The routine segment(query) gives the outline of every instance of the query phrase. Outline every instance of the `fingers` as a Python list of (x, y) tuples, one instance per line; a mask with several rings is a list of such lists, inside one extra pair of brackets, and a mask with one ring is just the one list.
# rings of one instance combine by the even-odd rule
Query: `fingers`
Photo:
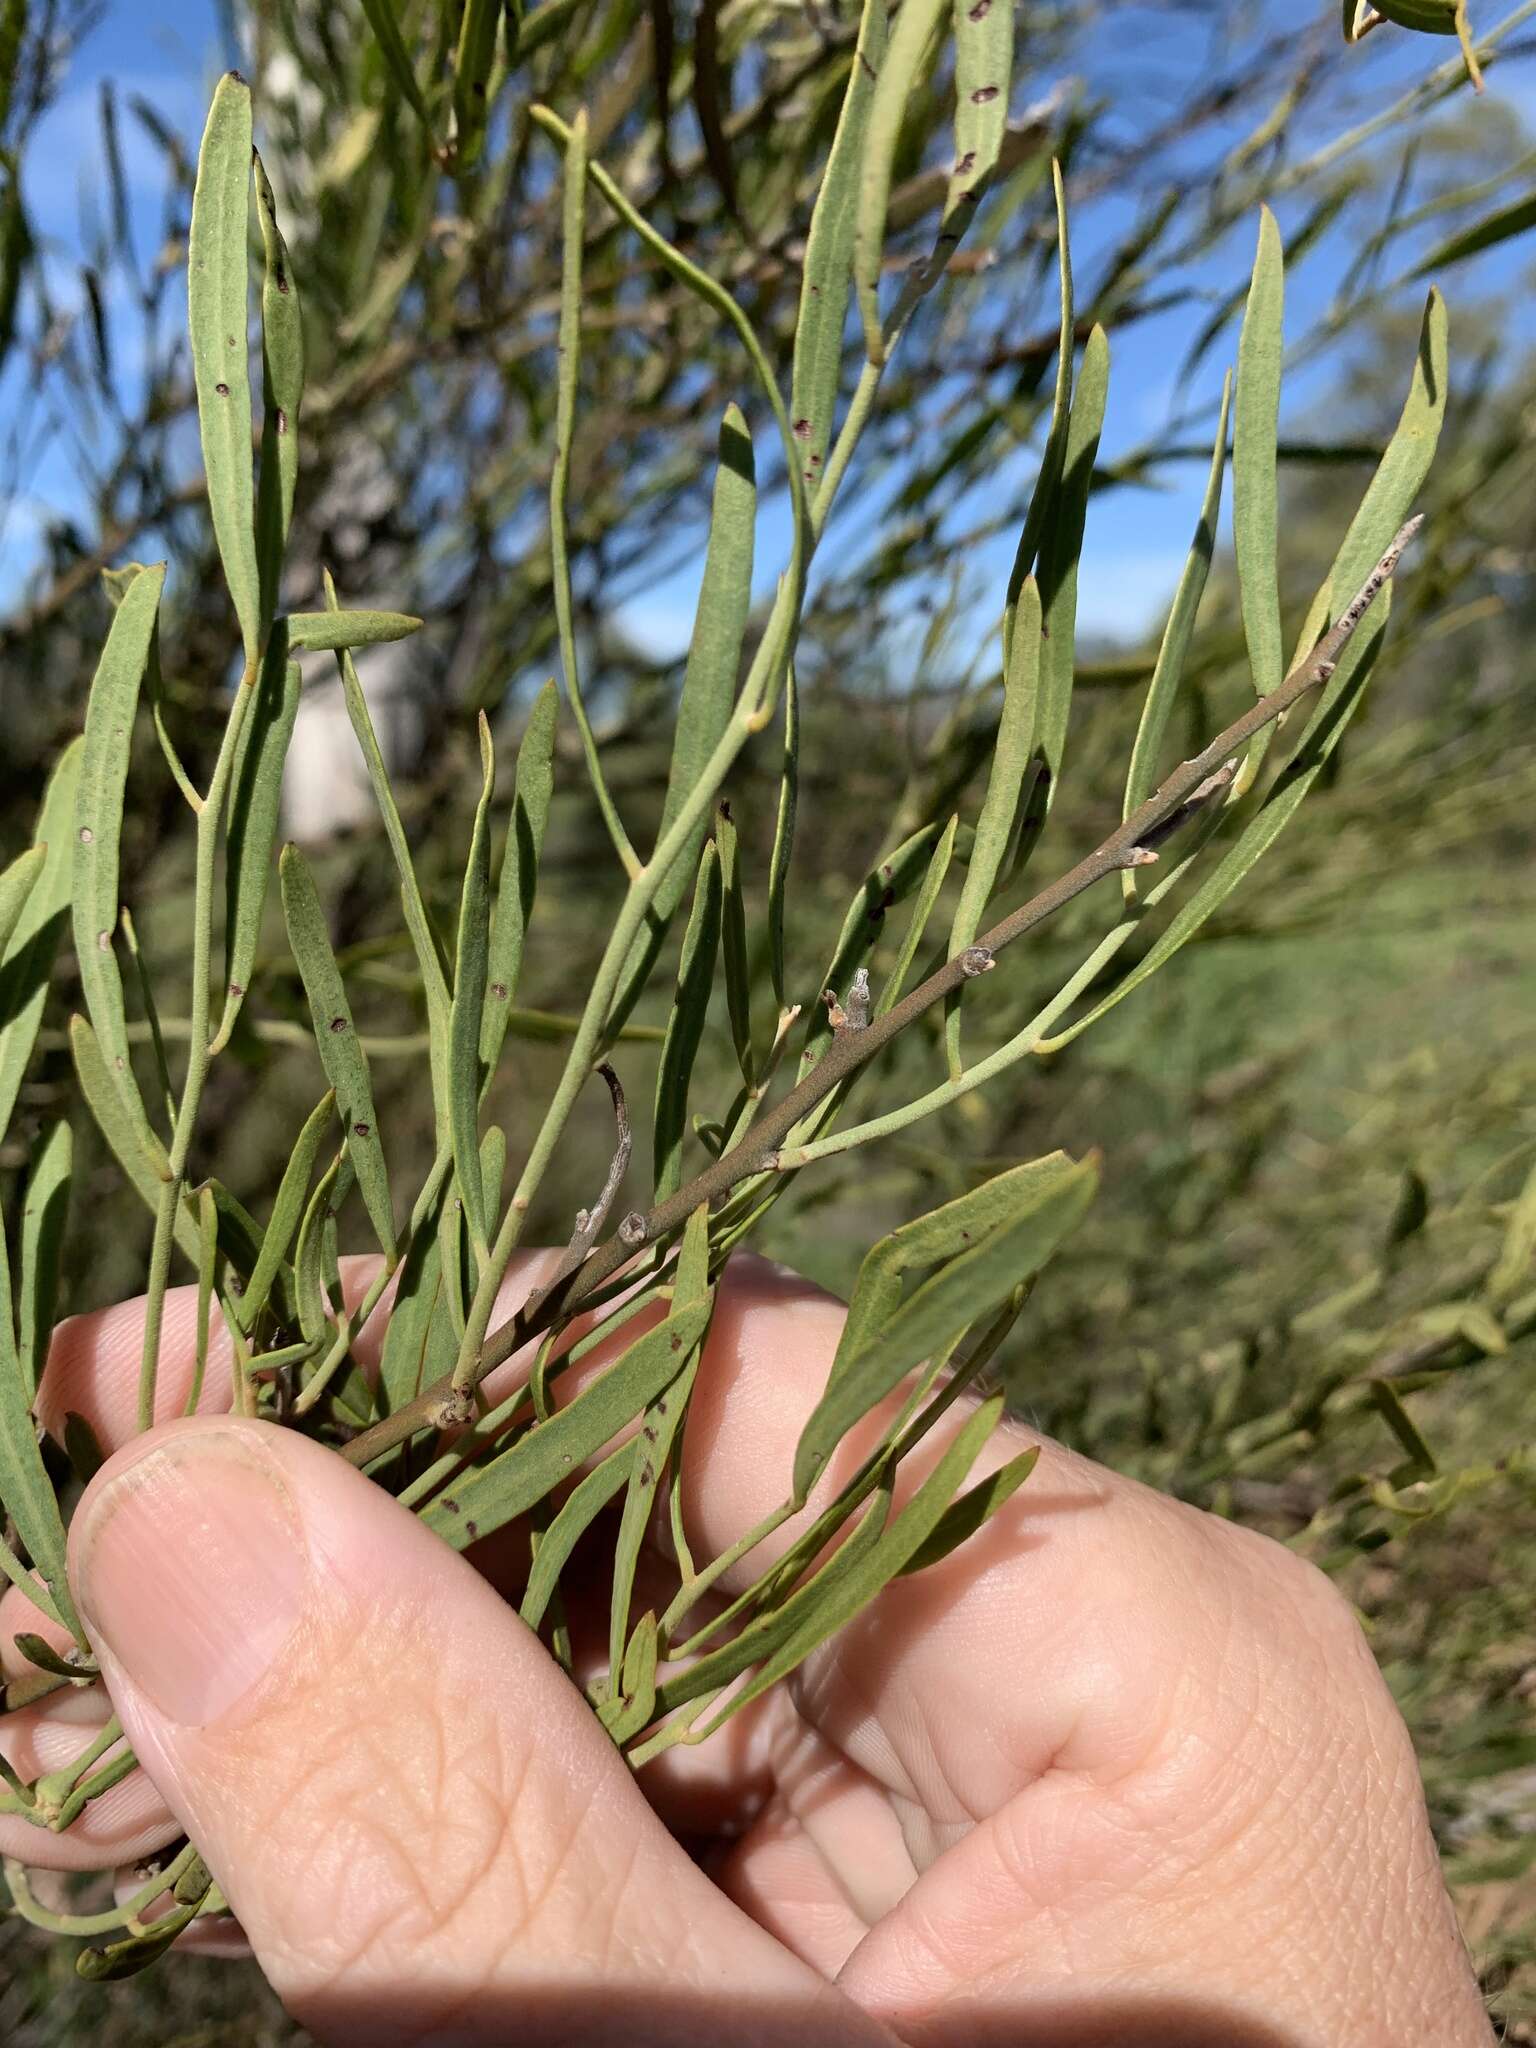
[(145, 1769), (213, 1869), (266, 1972), (298, 2016), (329, 2042), (496, 2041), (584, 2040), (681, 2041), (719, 2037), (726, 1987), (765, 2020), (739, 2039), (788, 2039), (788, 2023), (820, 2041), (862, 2043), (886, 2038), (720, 1896), (657, 1822), (594, 1717), (532, 1635), (481, 1578), (396, 1503), (329, 1451), (295, 1433), (225, 1417), (170, 1424), (111, 1461), (91, 1484), (71, 1528), (71, 1581), (115, 1704)]

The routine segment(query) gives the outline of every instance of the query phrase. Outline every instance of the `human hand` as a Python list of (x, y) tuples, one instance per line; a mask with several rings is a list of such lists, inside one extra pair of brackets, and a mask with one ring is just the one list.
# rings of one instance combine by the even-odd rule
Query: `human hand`
[[(1049, 1443), (1035, 1476), (979, 1536), (939, 1566), (890, 1587), (871, 1610), (705, 1747), (667, 1752), (635, 1780), (578, 1694), (495, 1588), (517, 1583), (514, 1542), (480, 1544), (479, 1572), (346, 1463), (299, 1434), (207, 1412), (229, 1404), (227, 1359), (213, 1358), (198, 1417), (131, 1439), (140, 1322), (132, 1303), (57, 1332), (39, 1406), (48, 1421), (79, 1409), (116, 1453), (90, 1486), (71, 1527), (72, 1581), (112, 1697), (142, 1765), (61, 1839), (0, 1818), (0, 1850), (31, 1861), (130, 1862), (186, 1830), (202, 1849), (266, 1973), (294, 2013), (326, 2043), (827, 2044), (1034, 2044), (1042, 2048), (1351, 2048), (1486, 2044), (1492, 2037), (1441, 1881), (1408, 1737), (1346, 1605), (1321, 1576), (1276, 1545), (1160, 1496)], [(725, 1275), (689, 1422), (684, 1487), (690, 1545), (715, 1555), (781, 1499), (800, 1427), (825, 1382), (842, 1307), (780, 1269), (738, 1258)], [(95, 1698), (77, 1692), (0, 1721), (0, 1745), (28, 1772), (64, 1761)], [(190, 1385), (193, 1302), (182, 1290), (168, 1301), (158, 1407), (177, 1415)], [(0, 1600), (0, 1644), (29, 1627), (58, 1640), (21, 1594)], [(509, 1277), (508, 1308), (549, 1268), (534, 1254)], [(986, 1453), (998, 1465), (1034, 1439), (1009, 1422)]]

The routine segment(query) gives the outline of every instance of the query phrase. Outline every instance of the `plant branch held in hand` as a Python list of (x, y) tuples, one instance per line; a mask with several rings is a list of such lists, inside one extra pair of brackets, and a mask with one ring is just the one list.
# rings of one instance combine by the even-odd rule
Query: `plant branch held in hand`
[[(1147, 863), (1153, 847), (1222, 791), (1229, 758), (1334, 675), (1343, 653), (1398, 566), (1403, 552), (1423, 522), (1420, 515), (1405, 524), (1330, 629), (1276, 689), (1258, 700), (1191, 759), (1184, 762), (1097, 848), (949, 961), (887, 1012), (860, 1029), (837, 1031), (813, 1068), (794, 1089), (762, 1113), (734, 1147), (651, 1212), (627, 1216), (614, 1236), (531, 1299), (518, 1314), (489, 1336), (480, 1352), (476, 1380), (597, 1291), (639, 1248), (674, 1233), (701, 1203), (715, 1203), (742, 1180), (775, 1166), (777, 1149), (802, 1118), (920, 1017), (977, 974), (976, 954), (995, 956), (1110, 874)], [(354, 1439), (344, 1453), (353, 1464), (366, 1465), (417, 1431), (440, 1424), (448, 1384), (444, 1381)]]

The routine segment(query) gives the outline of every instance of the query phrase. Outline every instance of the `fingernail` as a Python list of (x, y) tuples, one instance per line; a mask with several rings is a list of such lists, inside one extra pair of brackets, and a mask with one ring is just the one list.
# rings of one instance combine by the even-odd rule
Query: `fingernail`
[(87, 1503), (85, 1527), (76, 1533), (76, 1593), (85, 1624), (119, 1669), (164, 1717), (187, 1728), (219, 1722), (261, 1681), (301, 1620), (310, 1577), (310, 1560), (298, 1512), (276, 1462), (261, 1444), (259, 1425), (243, 1427), (184, 1431), (145, 1453)]

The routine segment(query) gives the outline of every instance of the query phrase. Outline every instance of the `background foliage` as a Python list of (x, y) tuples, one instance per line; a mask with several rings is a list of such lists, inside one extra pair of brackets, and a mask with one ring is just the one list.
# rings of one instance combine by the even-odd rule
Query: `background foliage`
[[(1474, 10), (1490, 89), (1474, 102), (1455, 45), (1387, 29), (1346, 47), (1336, 11), (1069, 0), (1019, 9), (1020, 73), (1002, 179), (965, 244), (971, 270), (924, 306), (849, 491), (863, 536), (821, 573), (805, 638), (797, 947), (824, 958), (863, 875), (909, 823), (981, 784), (999, 708), (983, 652), (997, 606), (989, 537), (1017, 531), (1049, 405), (1054, 343), (1050, 155), (1062, 158), (1079, 226), (1078, 327), (1176, 337), (1190, 374), (1145, 438), (1100, 461), (1091, 521), (1132, 500), (1147, 523), (1214, 421), (1209, 373), (1234, 353), (1258, 201), (1273, 200), (1299, 288), (1289, 329), (1302, 399), (1285, 418), (1281, 568), (1291, 634), (1394, 418), (1428, 274), (1453, 296), (1457, 371), (1424, 552), (1400, 592), (1390, 673), (1297, 830), (1173, 968), (1089, 1035), (880, 1147), (827, 1163), (774, 1212), (761, 1246), (844, 1291), (873, 1236), (1016, 1157), (1101, 1146), (1103, 1189), (1009, 1345), (1009, 1387), (1035, 1419), (1073, 1444), (1290, 1541), (1342, 1574), (1421, 1743), (1433, 1814), (1481, 1966), (1517, 2030), (1536, 2010), (1535, 1643), (1526, 1178), (1536, 1158), (1530, 648), (1533, 372), (1524, 307), (1534, 154), (1521, 113), (1536, 7)], [(636, 203), (735, 294), (786, 367), (808, 203), (853, 53), (847, 9), (546, 3), (534, 11), (474, 164), (449, 151), (453, 9), (407, 13), (424, 121), (359, 11), (261, 5), (231, 18), (305, 294), (310, 386), (290, 604), (317, 604), (322, 561), (352, 601), (429, 614), (402, 685), (416, 735), (407, 812), (431, 908), (450, 930), (477, 783), (472, 708), (514, 736), (554, 658), (544, 503), (553, 451), (559, 188), (521, 113), (530, 98), (590, 110), (594, 146)], [(189, 765), (206, 780), (214, 742), (203, 695), (235, 655), (196, 463), (182, 305), (191, 145), (150, 106), (103, 91), (99, 165), (73, 257), (31, 233), (23, 172), (30, 140), (90, 49), (90, 8), (10, 3), (0, 27), (12, 79), (0, 136), (2, 476), (14, 497), (53, 495), (35, 562), (4, 591), (0, 827), (8, 854), (28, 841), (41, 770), (77, 726), (107, 614), (98, 568), (172, 551), (184, 673), (167, 684)], [(577, 624), (616, 796), (639, 824), (659, 816), (678, 664), (627, 627), (625, 599), (700, 555), (716, 422), (742, 380), (717, 328), (617, 237), (588, 249), (591, 346), (571, 488)], [(8, 2039), (280, 2040), (282, 2024), (201, 1964), (147, 1979), (139, 2015), (9, 1930)], [(210, 1107), (227, 1176), (259, 1211), (316, 1091), (302, 995), (275, 916), (260, 953), (265, 1015), (291, 1014), (296, 1041), (251, 1035)], [(558, 1015), (579, 1006), (619, 881), (566, 728), (522, 1002)], [(379, 835), (367, 824), (309, 847), (365, 1030), (410, 1039), (420, 1026)], [(1051, 872), (1113, 825), (1148, 652), (1112, 644), (1083, 650), (1074, 762), (1041, 857)], [(192, 841), (143, 735), (123, 862), (148, 957), (182, 957)], [(82, 1122), (65, 1308), (111, 1299), (141, 1282), (149, 1223)], [(1234, 575), (1219, 556), (1195, 651), (1190, 729), (1213, 730), (1248, 690)], [(944, 198), (948, 83), (904, 136), (892, 215), (924, 249)], [(563, 1241), (610, 1141), (596, 1095), (540, 1200), (537, 1235)], [(747, 864), (768, 864), (779, 763), (766, 743), (745, 755), (731, 792)], [(556, 1076), (561, 1047), (531, 1038), (497, 1112), (515, 1154)], [(131, 122), (163, 155), (163, 234), (146, 247), (120, 169)], [(374, 1070), (393, 1153), (425, 1170), (432, 1131), (385, 1059)], [(70, 1101), (64, 992), (24, 1102), (34, 1130)], [(1086, 947), (1087, 911), (1040, 933), (1017, 998), (1054, 986)], [(730, 1099), (733, 1051), (723, 1014), (704, 1041), (705, 1093)], [(1413, 1395), (1409, 1428), (1364, 1389), (1385, 1365)], [(654, 1047), (622, 1057), (631, 1099), (648, 1099)]]

